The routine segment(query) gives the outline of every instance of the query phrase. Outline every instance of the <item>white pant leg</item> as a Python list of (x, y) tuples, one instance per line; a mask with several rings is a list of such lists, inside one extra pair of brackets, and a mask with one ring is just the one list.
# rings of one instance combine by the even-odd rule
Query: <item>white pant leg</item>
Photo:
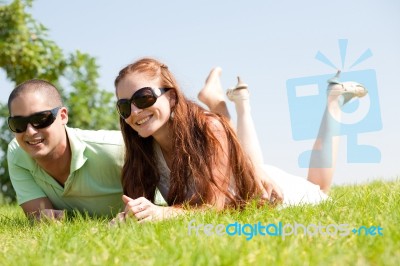
[(293, 175), (286, 172), (274, 166), (264, 164), (264, 169), (271, 179), (277, 183), (283, 191), (284, 197), (283, 205), (315, 204), (317, 204), (329, 198), (323, 191), (321, 191), (319, 186), (314, 184), (310, 182), (306, 179), (302, 177)]

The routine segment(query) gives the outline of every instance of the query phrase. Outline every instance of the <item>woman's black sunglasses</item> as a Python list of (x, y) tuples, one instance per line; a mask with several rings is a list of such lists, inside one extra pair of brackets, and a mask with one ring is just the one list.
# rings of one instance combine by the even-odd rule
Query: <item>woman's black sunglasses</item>
[(117, 108), (118, 112), (123, 119), (127, 119), (131, 114), (131, 105), (132, 103), (137, 107), (141, 109), (147, 108), (151, 106), (156, 102), (158, 97), (159, 97), (171, 88), (158, 88), (154, 89), (150, 87), (145, 87), (138, 90), (134, 93), (130, 99), (119, 99), (117, 102)]
[(9, 117), (8, 119), (8, 123), (10, 130), (16, 133), (21, 133), (26, 131), (27, 127), (28, 123), (29, 124), (36, 129), (42, 129), (47, 127), (51, 125), (56, 119), (58, 112), (61, 107), (56, 107), (56, 108), (49, 110), (38, 112), (33, 114), (29, 116), (19, 116)]

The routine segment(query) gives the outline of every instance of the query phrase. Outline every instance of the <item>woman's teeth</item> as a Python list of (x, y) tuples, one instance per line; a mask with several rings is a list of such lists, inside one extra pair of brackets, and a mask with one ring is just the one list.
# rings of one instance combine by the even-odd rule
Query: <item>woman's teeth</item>
[(136, 122), (137, 125), (140, 125), (148, 121), (148, 119), (149, 121), (151, 117), (149, 116), (147, 117), (142, 119)]

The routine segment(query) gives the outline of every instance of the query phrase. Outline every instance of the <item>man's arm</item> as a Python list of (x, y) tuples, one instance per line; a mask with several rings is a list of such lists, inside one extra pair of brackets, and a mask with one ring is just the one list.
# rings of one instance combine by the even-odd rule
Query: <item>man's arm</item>
[(53, 209), (53, 205), (47, 197), (42, 197), (44, 198), (33, 199), (35, 200), (28, 201), (20, 205), (28, 218), (30, 218), (34, 219), (38, 221), (49, 220), (60, 220), (64, 218), (64, 211), (62, 210), (57, 210)]
[(39, 220), (46, 218), (49, 219), (49, 218), (59, 220), (63, 217), (63, 211), (53, 209), (53, 205), (43, 190), (36, 182), (32, 174), (33, 168), (35, 167), (32, 159), (28, 159), (21, 150), (16, 140), (14, 138), (8, 146), (7, 155), (8, 168), (11, 181), (17, 196), (18, 203), (24, 202), (20, 205), (28, 218)]

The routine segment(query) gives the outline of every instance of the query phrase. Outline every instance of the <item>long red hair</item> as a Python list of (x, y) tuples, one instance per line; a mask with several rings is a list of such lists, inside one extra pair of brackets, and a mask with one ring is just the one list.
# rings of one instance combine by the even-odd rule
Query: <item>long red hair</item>
[[(168, 122), (170, 127), (172, 147), (174, 147), (173, 160), (170, 178), (170, 186), (167, 201), (168, 205), (178, 205), (186, 203), (193, 205), (208, 203), (215, 199), (214, 190), (219, 189), (227, 197), (227, 205), (240, 206), (251, 199), (260, 195), (260, 189), (256, 183), (254, 169), (247, 155), (243, 152), (235, 133), (226, 119), (219, 115), (210, 113), (195, 103), (185, 98), (174, 77), (166, 65), (154, 59), (144, 58), (123, 68), (115, 80), (116, 89), (121, 80), (132, 72), (145, 73), (151, 78), (160, 78), (160, 87), (171, 88), (175, 103), (172, 108), (175, 116)], [(120, 117), (120, 124), (126, 148), (124, 165), (122, 171), (122, 183), (125, 194), (133, 198), (144, 196), (154, 202), (156, 188), (160, 178), (157, 167), (157, 159), (153, 149), (153, 137), (142, 138)], [(221, 144), (211, 129), (210, 117), (219, 121), (225, 131), (228, 142), (228, 149), (230, 176), (226, 178), (233, 178), (235, 186), (234, 193), (230, 190), (218, 186), (212, 170), (220, 154), (216, 151), (221, 151)]]

